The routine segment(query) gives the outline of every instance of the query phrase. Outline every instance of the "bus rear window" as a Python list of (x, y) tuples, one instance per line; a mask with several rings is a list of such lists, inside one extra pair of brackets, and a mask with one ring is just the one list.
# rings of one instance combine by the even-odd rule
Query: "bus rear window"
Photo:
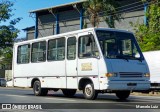
[(30, 45), (20, 45), (22, 46), (18, 46), (18, 50), (17, 59), (17, 63), (21, 64), (28, 63), (29, 63), (30, 57)]

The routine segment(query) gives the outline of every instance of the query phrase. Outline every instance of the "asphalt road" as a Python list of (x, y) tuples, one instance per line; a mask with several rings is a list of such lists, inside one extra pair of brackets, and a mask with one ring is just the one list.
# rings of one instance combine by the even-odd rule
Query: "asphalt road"
[[(27, 103), (29, 104), (38, 103), (38, 104), (42, 103), (46, 106), (47, 104), (47, 109), (54, 109), (54, 111), (59, 112), (66, 112), (66, 111), (70, 112), (74, 111), (81, 112), (86, 112), (90, 111), (95, 112), (118, 112), (120, 111), (125, 112), (129, 111), (130, 112), (140, 112), (138, 111), (145, 112), (159, 112), (160, 110), (160, 97), (156, 96), (137, 96), (131, 95), (127, 100), (121, 101), (113, 94), (99, 94), (98, 98), (95, 100), (88, 100), (84, 99), (82, 92), (77, 92), (77, 94), (72, 98), (68, 98), (63, 95), (61, 91), (56, 92), (50, 91), (49, 92), (47, 96), (41, 97), (34, 96), (32, 89), (11, 88), (9, 88), (1, 87), (0, 90), (0, 104), (21, 104), (23, 105)], [(22, 111), (23, 110), (6, 110), (9, 111), (17, 111), (15, 112)], [(37, 110), (42, 112), (45, 111), (50, 111), (52, 112), (52, 110)], [(35, 110), (31, 110), (29, 111), (34, 111), (35, 112)], [(139, 106), (139, 109), (138, 110), (138, 106)], [(140, 107), (144, 107), (142, 108), (140, 108)], [(157, 108), (158, 106), (158, 110)]]

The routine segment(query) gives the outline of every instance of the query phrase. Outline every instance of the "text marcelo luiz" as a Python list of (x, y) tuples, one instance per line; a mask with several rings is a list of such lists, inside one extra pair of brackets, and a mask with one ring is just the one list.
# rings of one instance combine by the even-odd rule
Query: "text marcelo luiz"
[(136, 105), (137, 110), (138, 108), (141, 109), (158, 109), (160, 107), (157, 105)]

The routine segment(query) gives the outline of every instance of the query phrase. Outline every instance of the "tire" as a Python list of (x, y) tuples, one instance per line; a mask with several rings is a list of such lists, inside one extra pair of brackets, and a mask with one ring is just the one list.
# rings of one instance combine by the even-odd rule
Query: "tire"
[(35, 96), (46, 96), (48, 92), (48, 89), (44, 88), (41, 88), (41, 84), (40, 81), (36, 80), (38, 81), (35, 81), (33, 87), (33, 91)]
[(118, 91), (117, 90), (116, 95), (120, 100), (125, 100), (129, 97), (130, 93), (130, 91)]
[(63, 94), (68, 97), (73, 97), (75, 95), (76, 91), (76, 89), (62, 89)]
[(95, 90), (93, 84), (91, 83), (86, 83), (83, 89), (83, 93), (85, 98), (89, 100), (93, 100), (97, 98), (98, 94), (98, 91)]
[(60, 89), (53, 89), (54, 92), (56, 92)]

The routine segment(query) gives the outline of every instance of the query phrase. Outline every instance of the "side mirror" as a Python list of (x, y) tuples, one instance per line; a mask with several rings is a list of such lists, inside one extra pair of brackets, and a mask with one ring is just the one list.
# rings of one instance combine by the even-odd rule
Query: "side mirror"
[(100, 59), (100, 56), (93, 56), (93, 58)]
[(92, 54), (93, 56), (91, 57), (98, 59), (100, 59), (99, 52), (98, 51), (94, 51)]

